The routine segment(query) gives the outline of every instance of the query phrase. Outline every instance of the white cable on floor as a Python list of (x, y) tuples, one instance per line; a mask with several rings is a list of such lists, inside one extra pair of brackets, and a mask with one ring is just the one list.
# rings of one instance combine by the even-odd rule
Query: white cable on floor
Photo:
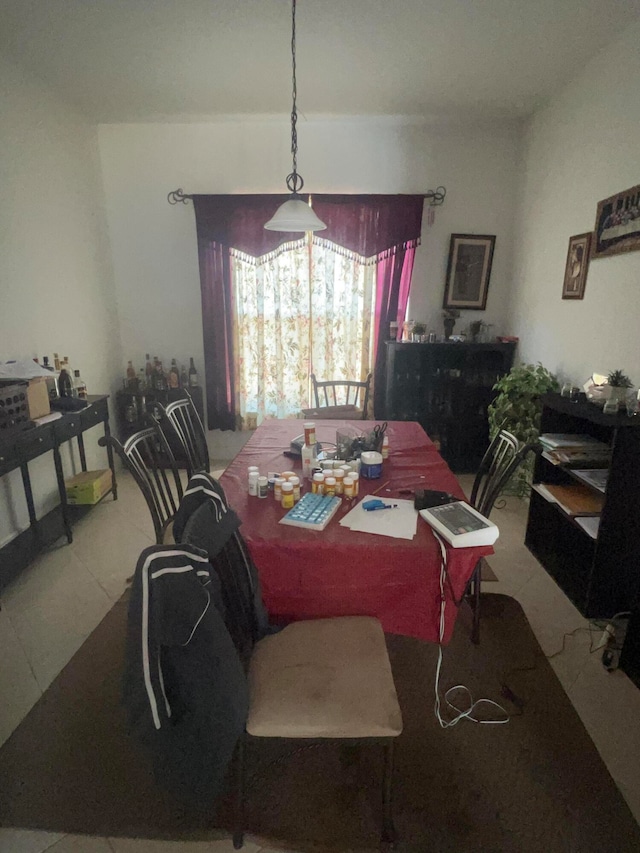
[[(442, 644), (445, 628), (445, 607), (446, 601), (444, 589), (447, 561), (447, 550), (443, 539), (433, 530), (434, 535), (439, 542), (441, 553), (440, 584), (440, 611), (438, 659), (435, 682), (435, 698), (434, 713), (442, 729), (446, 729), (454, 726), (462, 720), (467, 719), (478, 724), (504, 724), (509, 722), (509, 713), (497, 702), (484, 698), (474, 701), (470, 690), (465, 685), (456, 685), (448, 689), (444, 695), (444, 701), (449, 709), (456, 713), (451, 720), (444, 720), (441, 714), (441, 702), (439, 692), (439, 686), (442, 663), (443, 659)], [(496, 708), (505, 715), (503, 719), (479, 719), (475, 716), (476, 710), (484, 705)], [(465, 710), (457, 707), (450, 699), (450, 695), (456, 691), (462, 691), (468, 698), (469, 707)]]

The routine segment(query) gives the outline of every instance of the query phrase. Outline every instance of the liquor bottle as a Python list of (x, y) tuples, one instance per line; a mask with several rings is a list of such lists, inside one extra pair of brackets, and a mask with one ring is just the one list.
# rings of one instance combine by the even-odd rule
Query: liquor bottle
[(148, 388), (152, 387), (153, 366), (150, 360), (149, 354), (146, 354), (145, 358), (146, 358), (145, 372), (146, 380), (146, 384)]
[(54, 353), (54, 371), (59, 372), (61, 368), (60, 361), (58, 353)]
[(158, 360), (156, 365), (155, 382), (155, 389), (161, 391), (166, 390), (166, 380), (162, 365), (162, 361)]
[(147, 389), (147, 378), (145, 370), (146, 369), (141, 367), (138, 372), (138, 390), (142, 392)]
[(193, 387), (198, 385), (198, 375), (194, 363), (193, 357), (190, 358), (189, 377), (189, 386)]
[(171, 364), (169, 375), (169, 388), (176, 389), (180, 387), (180, 379), (179, 372), (175, 358), (173, 358)]
[(87, 390), (86, 383), (82, 379), (79, 370), (74, 370), (74, 395), (82, 399), (87, 399)]
[(183, 363), (181, 368), (180, 381), (180, 387), (184, 388), (188, 387), (189, 381), (187, 371)]
[(128, 365), (126, 371), (127, 383), (130, 388), (133, 389), (135, 388), (136, 372), (131, 360), (129, 360)]
[(43, 360), (43, 368), (47, 370), (52, 371), (55, 369), (49, 365), (49, 357), (44, 355)]
[(73, 386), (71, 376), (63, 366), (60, 371), (58, 382), (59, 390), (60, 397), (69, 397), (73, 396)]

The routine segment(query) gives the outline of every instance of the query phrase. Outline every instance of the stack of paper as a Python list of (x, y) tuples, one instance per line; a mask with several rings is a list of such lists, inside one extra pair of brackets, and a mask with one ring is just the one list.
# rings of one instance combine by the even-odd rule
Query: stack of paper
[(543, 455), (546, 459), (554, 464), (576, 464), (584, 466), (592, 463), (597, 464), (601, 467), (609, 461), (611, 454), (611, 449), (607, 444), (585, 434), (559, 434), (545, 433), (540, 436), (539, 440), (544, 449)]
[(340, 524), (358, 532), (364, 532), (397, 538), (412, 539), (416, 535), (418, 514), (412, 500), (386, 500), (382, 501), (393, 508), (365, 511), (362, 506), (363, 501), (358, 502), (349, 513), (340, 520)]
[(600, 514), (603, 504), (603, 498), (587, 487), (578, 484), (572, 485), (535, 484), (534, 489), (548, 501), (553, 503), (557, 503), (563, 511), (572, 516), (587, 516)]

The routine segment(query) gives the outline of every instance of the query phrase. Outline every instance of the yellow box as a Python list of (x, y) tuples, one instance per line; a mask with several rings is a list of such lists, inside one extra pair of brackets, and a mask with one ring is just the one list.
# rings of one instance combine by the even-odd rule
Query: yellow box
[(68, 503), (74, 505), (87, 505), (96, 504), (109, 490), (112, 486), (112, 475), (110, 469), (82, 472), (69, 479), (65, 480), (65, 484)]
[(27, 390), (27, 398), (29, 413), (29, 418), (33, 420), (44, 416), (50, 414), (50, 403), (46, 377), (40, 377), (29, 380), (29, 384)]

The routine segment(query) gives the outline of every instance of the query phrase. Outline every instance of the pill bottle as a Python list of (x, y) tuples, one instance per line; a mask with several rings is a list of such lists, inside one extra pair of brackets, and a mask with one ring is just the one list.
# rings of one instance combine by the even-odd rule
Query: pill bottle
[(250, 485), (251, 479), (251, 474), (256, 473), (254, 474), (259, 474), (259, 468), (256, 466), (248, 466), (247, 470), (248, 486)]
[(252, 496), (257, 496), (258, 492), (258, 482), (259, 474), (256, 470), (249, 473), (248, 493)]
[(359, 493), (359, 480), (360, 478), (358, 473), (352, 472), (350, 476), (353, 481), (354, 495), (357, 497)]
[(295, 472), (293, 471), (285, 471), (280, 474), (280, 475), (285, 481), (289, 481), (292, 477), (296, 476)]
[(267, 498), (268, 494), (268, 478), (265, 476), (259, 476), (257, 482), (257, 493), (259, 498)]
[(274, 497), (277, 502), (281, 502), (282, 496), (282, 486), (286, 481), (281, 477), (276, 477), (274, 484)]
[(336, 479), (333, 477), (326, 477), (324, 484), (324, 494), (333, 497), (336, 493)]
[(388, 459), (389, 455), (389, 439), (386, 434), (383, 439), (382, 449), (381, 451), (383, 460)]
[(324, 490), (324, 474), (320, 473), (316, 473), (313, 477), (312, 486), (312, 493), (323, 494)]
[(344, 477), (345, 475), (343, 469), (338, 469), (333, 472), (333, 475), (336, 481), (335, 492), (336, 495), (342, 495), (344, 492)]
[(301, 496), (300, 485), (300, 479), (296, 476), (290, 478), (289, 482), (290, 482), (293, 488), (293, 492), (294, 502), (299, 501)]
[(309, 446), (316, 446), (316, 430), (314, 422), (306, 422), (303, 424), (304, 434), (304, 443)]
[(293, 485), (289, 481), (285, 481), (282, 485), (282, 498), (281, 496), (282, 507), (285, 509), (289, 509), (293, 507), (294, 503), (293, 489)]
[(343, 486), (344, 490), (344, 496), (349, 499), (353, 498), (355, 495), (354, 482), (353, 477), (349, 476), (344, 478)]

